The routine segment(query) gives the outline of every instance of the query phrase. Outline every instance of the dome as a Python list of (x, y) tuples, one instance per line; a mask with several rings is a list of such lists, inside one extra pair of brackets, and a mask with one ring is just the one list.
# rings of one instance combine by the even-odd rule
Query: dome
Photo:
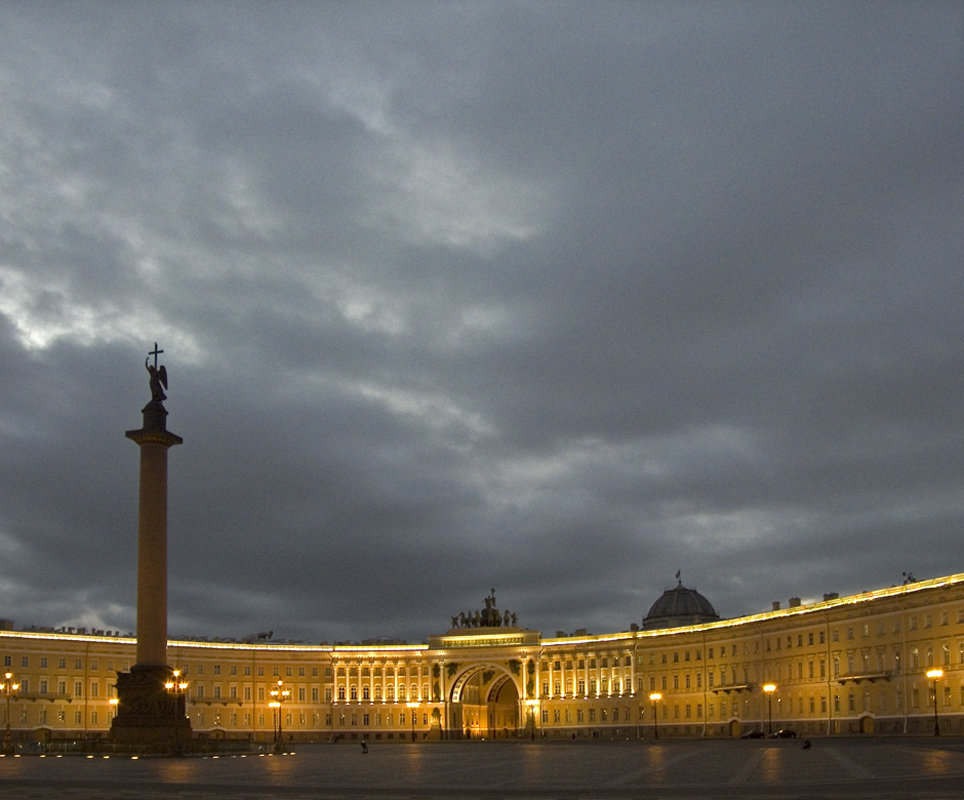
[(719, 620), (719, 616), (706, 598), (694, 589), (688, 588), (679, 583), (675, 588), (665, 591), (650, 608), (643, 621), (643, 629), (667, 628)]

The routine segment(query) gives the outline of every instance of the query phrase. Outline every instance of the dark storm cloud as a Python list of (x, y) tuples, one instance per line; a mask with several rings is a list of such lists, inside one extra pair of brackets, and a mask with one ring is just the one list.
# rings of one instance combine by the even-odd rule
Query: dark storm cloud
[(171, 376), (169, 425), (186, 443), (170, 451), (171, 633), (238, 636), (269, 628), (285, 638), (336, 640), (383, 636), (423, 639), (496, 587), (500, 604), (543, 632), (628, 628), (681, 571), (726, 616), (766, 609), (772, 599), (853, 591), (961, 570), (955, 562), (962, 518), (962, 153), (964, 13), (952, 4), (692, 4), (258, 4), (206, 2), (190, 4), (37, 3), (0, 8), (0, 364), (0, 475), (0, 616), (28, 623), (133, 628), (137, 451), (122, 432), (138, 426), (147, 388), (141, 360), (156, 339)]

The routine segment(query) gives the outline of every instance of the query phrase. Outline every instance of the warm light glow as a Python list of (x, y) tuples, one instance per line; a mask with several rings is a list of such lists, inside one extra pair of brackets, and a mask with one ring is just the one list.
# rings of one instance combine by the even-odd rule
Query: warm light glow
[(926, 672), (926, 676), (931, 679), (936, 680), (942, 678), (944, 674), (943, 670), (939, 668), (935, 668)]
[(8, 671), (4, 673), (4, 682), (0, 684), (0, 692), (3, 692), (7, 696), (11, 695), (19, 690), (20, 684), (15, 682), (11, 682), (14, 673)]
[(762, 688), (764, 692), (770, 693), (774, 692), (777, 688), (775, 684), (771, 683), (766, 683)]
[(288, 699), (290, 692), (288, 689), (283, 688), (283, 682), (280, 678), (277, 682), (277, 688), (271, 689), (268, 694), (273, 698), (268, 704), (269, 707), (273, 709), (280, 709), (281, 704)]
[(657, 702), (662, 699), (662, 695), (658, 692), (654, 692), (649, 695), (649, 699), (654, 702)]
[(410, 701), (405, 704), (409, 708), (418, 708), (420, 704), (419, 702), (415, 701)]

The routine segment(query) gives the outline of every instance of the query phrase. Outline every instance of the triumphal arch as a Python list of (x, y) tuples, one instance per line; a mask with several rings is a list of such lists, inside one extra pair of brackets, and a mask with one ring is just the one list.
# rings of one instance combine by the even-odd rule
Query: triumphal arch
[[(433, 688), (442, 701), (449, 730), (440, 729), (440, 734), (450, 733), (467, 738), (507, 738), (521, 731), (535, 732), (535, 665), (539, 650), (540, 632), (518, 627), (516, 613), (497, 608), (494, 588), (484, 600), (482, 609), (451, 616), (452, 628), (443, 635), (429, 638), (429, 647), (440, 657), (436, 664), (441, 679)], [(440, 726), (447, 725), (440, 715)]]

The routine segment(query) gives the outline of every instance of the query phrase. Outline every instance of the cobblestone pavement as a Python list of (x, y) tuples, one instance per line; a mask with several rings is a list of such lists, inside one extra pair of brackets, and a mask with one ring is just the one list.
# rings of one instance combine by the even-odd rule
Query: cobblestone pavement
[(575, 798), (669, 800), (752, 798), (760, 800), (803, 800), (807, 798), (861, 800), (879, 799), (960, 800), (964, 795), (964, 740), (950, 737), (941, 739), (814, 739), (812, 748), (804, 750), (799, 741), (697, 741), (578, 743), (507, 743), (461, 742), (421, 744), (370, 744), (366, 755), (357, 744), (305, 746), (292, 755), (203, 758), (86, 758), (81, 756), (0, 758), (0, 796), (5, 800), (132, 798), (183, 800), (290, 798), (449, 800), (455, 798), (486, 800), (568, 800)]

